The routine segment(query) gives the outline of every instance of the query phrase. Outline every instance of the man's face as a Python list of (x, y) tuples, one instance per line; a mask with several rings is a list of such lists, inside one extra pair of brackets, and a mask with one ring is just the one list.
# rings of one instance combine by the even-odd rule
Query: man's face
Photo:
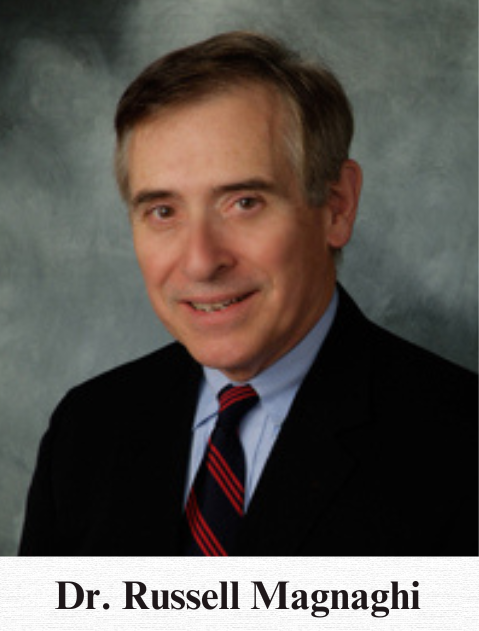
[(289, 351), (309, 331), (328, 305), (335, 283), (334, 263), (328, 240), (329, 211), (327, 207), (313, 208), (305, 200), (302, 187), (294, 171), (284, 142), (285, 107), (275, 93), (258, 85), (238, 88), (164, 113), (136, 127), (130, 140), (128, 159), (131, 215), (135, 248), (150, 299), (158, 316), (174, 337), (178, 339), (201, 364), (219, 369), (232, 381), (247, 381)]

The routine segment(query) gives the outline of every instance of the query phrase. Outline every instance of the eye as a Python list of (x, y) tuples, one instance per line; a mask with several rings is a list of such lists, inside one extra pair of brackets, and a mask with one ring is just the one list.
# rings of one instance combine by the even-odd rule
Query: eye
[(174, 214), (174, 210), (171, 206), (165, 205), (156, 206), (149, 211), (149, 214), (155, 216), (153, 217), (159, 220), (166, 220), (171, 218)]
[(259, 200), (255, 197), (250, 196), (246, 196), (241, 198), (236, 201), (236, 205), (242, 210), (250, 210), (254, 208), (259, 204)]

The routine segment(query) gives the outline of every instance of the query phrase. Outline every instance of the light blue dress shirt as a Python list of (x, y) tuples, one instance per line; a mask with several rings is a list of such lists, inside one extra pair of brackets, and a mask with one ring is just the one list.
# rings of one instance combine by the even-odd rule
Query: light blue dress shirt
[[(240, 437), (244, 450), (246, 463), (245, 510), (248, 506), (269, 455), (298, 390), (325, 339), (335, 317), (338, 301), (338, 295), (336, 291), (325, 313), (309, 333), (292, 349), (275, 363), (249, 381), (260, 397), (260, 401), (243, 419), (240, 426)], [(196, 473), (204, 455), (208, 439), (217, 420), (218, 408), (217, 395), (223, 387), (232, 382), (218, 370), (204, 367), (204, 378), (200, 387), (198, 404), (192, 428), (192, 443), (185, 495), (185, 503)]]

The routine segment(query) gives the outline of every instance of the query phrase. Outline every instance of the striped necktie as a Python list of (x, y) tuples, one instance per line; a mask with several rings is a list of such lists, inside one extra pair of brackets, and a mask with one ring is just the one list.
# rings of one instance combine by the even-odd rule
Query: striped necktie
[(240, 421), (259, 399), (257, 394), (250, 385), (234, 387), (228, 384), (219, 394), (219, 413), (215, 427), (209, 439), (205, 455), (190, 492), (185, 510), (187, 526), (184, 554), (192, 556), (227, 556), (233, 553), (244, 510), (245, 459), (238, 431)]

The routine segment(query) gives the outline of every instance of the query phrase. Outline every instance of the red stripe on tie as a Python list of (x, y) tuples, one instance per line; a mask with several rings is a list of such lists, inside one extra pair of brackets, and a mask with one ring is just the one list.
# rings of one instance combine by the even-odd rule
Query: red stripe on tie
[[(227, 556), (227, 554), (210, 528), (201, 513), (198, 506), (196, 498), (192, 507), (193, 525), (195, 538), (199, 544), (206, 556)], [(205, 551), (198, 538), (199, 536), (208, 547), (210, 551)]]
[[(187, 507), (187, 514), (191, 530), (198, 544), (206, 556), (228, 556), (226, 552), (208, 525), (199, 509), (194, 491), (194, 489), (192, 489), (190, 496), (191, 503), (189, 500)], [(205, 545), (209, 548), (210, 552), (206, 550), (201, 540), (203, 540)]]
[(239, 395), (244, 395), (255, 396), (255, 392), (249, 385), (244, 387), (236, 387), (232, 388), (219, 396), (220, 403), (225, 403)]
[(202, 542), (200, 533), (197, 532), (196, 527), (196, 523), (194, 520), (194, 515), (191, 514), (191, 505), (190, 508), (187, 508), (187, 518), (189, 523), (190, 531), (194, 539), (201, 550), (204, 556), (213, 556), (208, 549)]
[[(205, 539), (204, 544), (203, 541), (204, 535), (198, 530), (197, 525), (197, 520), (194, 507), (192, 501), (189, 501), (186, 508), (186, 513), (188, 521), (190, 527), (190, 531), (194, 538), (197, 544), (200, 548), (205, 556), (210, 556), (214, 555), (214, 551), (211, 547), (211, 544)], [(192, 496), (190, 494), (190, 500), (192, 500)]]
[(216, 446), (210, 442), (209, 447), (209, 453), (210, 457), (215, 456), (219, 462), (220, 467), (224, 470), (226, 478), (231, 481), (234, 490), (242, 496), (244, 495), (244, 486), (233, 471)]
[(243, 514), (243, 510), (241, 504), (237, 500), (231, 493), (221, 478), (212, 461), (208, 461), (207, 465), (208, 469), (215, 479), (234, 509), (235, 509), (241, 517)]
[(215, 556), (216, 552), (211, 542), (207, 538), (205, 532), (201, 528), (198, 519), (198, 508), (195, 496), (194, 498), (193, 493), (190, 496), (190, 500), (187, 505), (187, 516), (190, 527), (190, 530), (200, 548), (205, 556)]
[(224, 391), (220, 392), (219, 397), (220, 401), (227, 401), (231, 397), (238, 393), (251, 392), (249, 393), (254, 394), (253, 389), (248, 384), (244, 386), (239, 386), (229, 387)]
[(196, 504), (196, 514), (198, 521), (198, 526), (202, 529), (201, 531), (205, 537), (209, 537), (210, 544), (213, 546), (214, 551), (212, 556), (229, 556), (215, 535), (210, 528), (204, 517)]
[(244, 393), (239, 393), (235, 395), (235, 397), (230, 399), (225, 402), (221, 401), (220, 412), (222, 412), (226, 409), (230, 407), (232, 405), (242, 400), (248, 399), (254, 397), (254, 393), (246, 392)]
[(256, 396), (255, 391), (248, 385), (244, 386), (233, 387), (223, 393), (220, 393), (219, 398), (220, 406), (222, 406), (238, 396), (246, 395), (251, 397)]
[(231, 479), (228, 475), (228, 471), (225, 470), (221, 462), (218, 458), (216, 454), (210, 451), (208, 458), (208, 463), (212, 465), (221, 477), (223, 481), (227, 486), (231, 493), (239, 502), (243, 502), (244, 498), (244, 492), (242, 488), (238, 488), (238, 482), (237, 478)]

